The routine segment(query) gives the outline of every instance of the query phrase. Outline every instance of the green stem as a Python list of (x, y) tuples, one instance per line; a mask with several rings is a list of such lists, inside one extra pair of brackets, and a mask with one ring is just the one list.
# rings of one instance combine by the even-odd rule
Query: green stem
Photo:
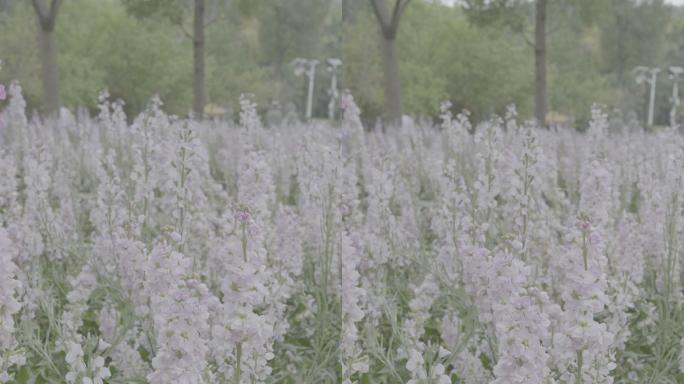
[(584, 266), (584, 270), (587, 271), (588, 269), (588, 255), (587, 238), (587, 234), (586, 230), (582, 230), (582, 253)]
[(244, 222), (241, 224), (242, 234), (242, 240), (241, 238), (242, 249), (244, 262), (248, 262), (247, 249), (247, 240), (246, 229), (246, 225)]
[(236, 368), (234, 374), (234, 382), (235, 384), (239, 384), (240, 382), (241, 374), (241, 370), (242, 348), (242, 344), (241, 342), (237, 344), (236, 359)]
[(582, 384), (582, 369), (583, 361), (582, 350), (578, 350), (580, 351), (577, 351), (577, 371), (575, 377), (575, 384)]

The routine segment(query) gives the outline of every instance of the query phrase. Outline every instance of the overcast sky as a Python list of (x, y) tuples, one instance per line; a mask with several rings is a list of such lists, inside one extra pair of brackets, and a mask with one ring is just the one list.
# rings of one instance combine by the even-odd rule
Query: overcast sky
[[(684, 5), (684, 0), (665, 0), (666, 3), (668, 3), (676, 5)], [(441, 1), (447, 4), (452, 4), (458, 1), (459, 0), (443, 0)]]

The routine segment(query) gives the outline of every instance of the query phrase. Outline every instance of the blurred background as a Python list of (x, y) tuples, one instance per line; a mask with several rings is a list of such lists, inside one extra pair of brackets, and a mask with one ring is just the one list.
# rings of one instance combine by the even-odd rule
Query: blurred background
[(0, 83), (8, 84), (15, 79), (21, 83), (30, 110), (46, 112), (62, 107), (96, 109), (99, 93), (106, 88), (113, 98), (121, 98), (129, 115), (139, 113), (155, 93), (161, 96), (169, 113), (231, 118), (239, 107), (240, 94), (251, 93), (263, 114), (278, 119), (287, 116), (305, 119), (309, 80), (306, 71), (299, 73), (294, 59), (318, 60), (313, 87), (312, 118), (327, 118), (333, 72), (325, 62), (333, 57), (342, 61), (337, 77), (337, 89), (350, 89), (368, 122), (381, 117), (414, 116), (437, 117), (441, 101), (450, 100), (456, 112), (467, 108), (476, 120), (505, 111), (508, 104), (515, 104), (521, 117), (542, 117), (548, 121), (566, 121), (579, 126), (585, 124), (595, 101), (633, 114), (643, 122), (647, 117), (650, 82), (636, 82), (635, 66), (662, 68), (656, 79), (654, 125), (669, 123), (674, 81), (667, 73), (669, 66), (684, 66), (684, 10), (682, 1), (646, 0), (167, 0), (0, 0)]

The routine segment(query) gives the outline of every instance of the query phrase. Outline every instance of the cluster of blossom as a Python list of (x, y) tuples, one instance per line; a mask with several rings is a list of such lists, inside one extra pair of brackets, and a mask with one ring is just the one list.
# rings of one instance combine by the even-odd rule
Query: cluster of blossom
[(510, 254), (498, 253), (490, 256), (486, 251), (476, 251), (481, 257), (480, 262), (482, 267), (473, 272), (486, 273), (477, 277), (481, 280), (477, 283), (482, 287), (485, 299), (489, 304), (488, 313), (482, 313), (483, 323), (493, 323), (493, 332), (498, 342), (498, 356), (492, 372), (496, 379), (491, 383), (543, 383), (549, 379), (549, 368), (547, 364), (549, 358), (548, 347), (551, 337), (549, 316), (541, 311), (533, 291), (526, 287), (530, 272), (523, 262), (513, 258)]
[[(1, 102), (7, 99), (7, 93), (5, 85), (0, 83), (0, 102)], [(0, 128), (1, 130), (4, 126), (4, 117), (2, 113), (0, 113)], [(2, 68), (2, 60), (0, 60), (0, 71)]]
[[(419, 383), (429, 378), (440, 384), (452, 382), (446, 373), (444, 365), (438, 362), (427, 367), (424, 357), (427, 349), (426, 343), (421, 340), (425, 332), (425, 322), (430, 319), (431, 315), (430, 310), (439, 292), (439, 287), (432, 275), (428, 274), (423, 282), (418, 286), (413, 289), (415, 297), (409, 302), (409, 307), (411, 311), (410, 315), (404, 322), (403, 327), (404, 339), (398, 355), (407, 359), (406, 368), (410, 373), (410, 379), (408, 383)], [(440, 348), (439, 353), (440, 358), (444, 357), (448, 354), (447, 350)]]
[(15, 246), (4, 228), (0, 228), (0, 383), (6, 383), (12, 380), (14, 375), (8, 372), (9, 368), (23, 365), (25, 362), (25, 357), (17, 341), (14, 317), (21, 309), (21, 303), (18, 299), (21, 286), (20, 282), (17, 278), (18, 269), (14, 261), (16, 255)]
[(208, 352), (207, 344), (210, 336), (209, 307), (218, 305), (216, 298), (212, 296), (207, 287), (191, 275), (191, 260), (164, 243), (154, 247), (149, 256), (147, 270), (149, 277), (146, 281), (145, 290), (150, 294), (150, 307), (153, 319), (156, 343), (156, 352), (152, 361), (153, 371), (146, 377), (151, 384), (157, 384), (174, 382), (179, 383), (203, 383), (207, 367), (206, 356)]
[(65, 378), (69, 384), (82, 383), (102, 384), (104, 379), (109, 378), (111, 374), (109, 368), (105, 366), (105, 359), (97, 352), (103, 352), (98, 350), (92, 351), (86, 361), (86, 353), (83, 348), (87, 343), (86, 338), (78, 331), (83, 322), (83, 315), (88, 309), (88, 300), (90, 296), (97, 287), (97, 280), (95, 274), (87, 263), (78, 275), (71, 282), (72, 288), (67, 297), (67, 304), (61, 316), (61, 328), (58, 339), (58, 350), (65, 351), (65, 360), (69, 368)]
[(340, 350), (340, 355), (342, 367), (343, 384), (352, 384), (351, 377), (356, 372), (368, 372), (368, 364), (365, 360), (360, 346), (358, 342), (358, 333), (357, 324), (366, 316), (361, 306), (364, 298), (365, 290), (359, 286), (359, 277), (358, 266), (361, 260), (360, 247), (350, 235), (343, 233), (340, 242), (340, 256), (341, 270), (340, 274), (341, 284), (340, 290), (342, 313), (343, 318), (342, 323)]
[(678, 380), (684, 331), (684, 266), (681, 259), (684, 230), (684, 138), (671, 129), (651, 133), (608, 129), (615, 122), (597, 105), (586, 133), (541, 128), (519, 120), (516, 111), (472, 125), (466, 112), (455, 114), (450, 103), (441, 105), (439, 125), (407, 119), (395, 129), (366, 131), (353, 97), (346, 91), (341, 99), (341, 122), (270, 125), (261, 121), (254, 100), (242, 96), (237, 122), (203, 122), (166, 115), (157, 96), (139, 116), (129, 120), (123, 104), (102, 93), (97, 118), (63, 112), (52, 120), (27, 119), (20, 86), (11, 84), (0, 131), (0, 383), (28, 375), (36, 382), (255, 383), (277, 382), (356, 383), (368, 382), (443, 383), (618, 383)]

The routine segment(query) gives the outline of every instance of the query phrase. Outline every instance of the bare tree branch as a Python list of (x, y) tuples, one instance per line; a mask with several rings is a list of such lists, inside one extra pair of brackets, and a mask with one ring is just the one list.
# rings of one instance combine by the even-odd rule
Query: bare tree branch
[(52, 0), (50, 6), (49, 15), (48, 15), (50, 22), (54, 23), (56, 19), (59, 8), (62, 2), (61, 0)]
[[(386, 23), (383, 16), (381, 11), (376, 1), (379, 1), (377, 0), (370, 0), (371, 5), (375, 15), (383, 30), (384, 30)], [(378, 0), (381, 1), (385, 1), (383, 0)]]
[[(370, 0), (371, 6), (380, 26), (382, 32), (386, 39), (394, 39), (397, 33), (401, 16), (405, 10), (408, 4), (412, 0), (395, 0), (391, 14), (388, 14), (387, 4), (382, 0)], [(382, 1), (382, 4), (378, 3)]]
[(402, 0), (395, 0), (395, 3), (393, 8), (391, 20), (391, 24), (394, 25), (398, 23), (400, 8), (401, 8)]
[(35, 10), (38, 17), (39, 22), (43, 30), (49, 31), (53, 30), (57, 16), (58, 11), (61, 4), (61, 0), (51, 0), (50, 4), (49, 9), (46, 14), (46, 11), (41, 4), (43, 3), (39, 0), (32, 0), (32, 5)]
[(400, 18), (403, 14), (407, 6), (411, 0), (404, 0), (399, 11), (399, 16)]
[(551, 35), (560, 30), (564, 27), (564, 23), (561, 21), (557, 21), (554, 25), (547, 28), (546, 35), (547, 36)]
[[(547, 29), (546, 34), (547, 36), (551, 35), (565, 27), (569, 17), (556, 17), (550, 19), (555, 25), (550, 25)], [(558, 12), (558, 14), (567, 14), (571, 12), (576, 14), (576, 9), (566, 2), (560, 2), (561, 8)]]
[(190, 32), (186, 27), (183, 21), (183, 17), (175, 17), (171, 19), (170, 18), (171, 23), (179, 28), (187, 38), (191, 40), (191, 41), (194, 40), (193, 33)]
[(177, 25), (186, 37), (191, 40), (195, 40), (194, 39), (193, 33), (192, 33), (188, 30), (184, 24), (180, 23), (177, 24)]
[(218, 21), (225, 20), (229, 17), (227, 16), (229, 15), (223, 14), (219, 16), (215, 14), (214, 13), (214, 17), (210, 18), (205, 22), (204, 26), (207, 27), (208, 27)]
[(223, 3), (219, 1), (214, 1), (209, 3), (209, 7), (213, 9), (208, 10), (208, 14), (214, 16), (207, 18), (204, 24), (205, 28), (208, 27), (218, 21), (225, 20), (228, 16), (225, 12), (221, 12), (220, 9), (223, 5)]
[(527, 44), (532, 48), (536, 48), (536, 44), (531, 40), (523, 30), (520, 30), (519, 33), (520, 35), (526, 43)]
[(206, 19), (203, 24), (203, 25), (205, 28), (216, 22), (216, 21), (220, 19), (215, 13), (212, 13), (213, 17), (206, 18)]
[(396, 0), (392, 13), (392, 18), (391, 16), (389, 31), (388, 31), (391, 36), (395, 36), (398, 29), (400, 16), (401, 12), (404, 7), (402, 0)]
[(395, 0), (391, 15), (387, 15), (387, 9), (385, 8), (386, 4), (383, 4), (382, 10), (377, 1), (386, 1), (384, 0), (370, 0), (376, 17), (380, 23), (383, 34), (389, 38), (394, 38), (398, 30), (400, 19), (410, 0)]
[(42, 25), (44, 18), (45, 20), (45, 14), (42, 8), (41, 4), (39, 0), (32, 0), (32, 4), (41, 23)]

